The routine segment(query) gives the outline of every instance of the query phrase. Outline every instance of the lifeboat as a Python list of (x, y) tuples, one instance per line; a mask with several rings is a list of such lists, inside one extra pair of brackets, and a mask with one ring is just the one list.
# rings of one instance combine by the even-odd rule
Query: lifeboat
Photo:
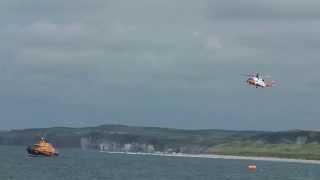
[(40, 140), (31, 146), (27, 147), (27, 151), (30, 155), (43, 156), (57, 156), (58, 154), (58, 153), (54, 147), (43, 138), (40, 139)]

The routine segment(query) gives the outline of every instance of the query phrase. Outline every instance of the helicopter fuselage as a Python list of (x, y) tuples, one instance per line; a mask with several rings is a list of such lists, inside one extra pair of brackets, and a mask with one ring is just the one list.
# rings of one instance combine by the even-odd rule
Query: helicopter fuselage
[(250, 85), (254, 85), (256, 88), (261, 87), (263, 88), (266, 87), (266, 82), (265, 84), (264, 79), (256, 77), (249, 77), (246, 82)]

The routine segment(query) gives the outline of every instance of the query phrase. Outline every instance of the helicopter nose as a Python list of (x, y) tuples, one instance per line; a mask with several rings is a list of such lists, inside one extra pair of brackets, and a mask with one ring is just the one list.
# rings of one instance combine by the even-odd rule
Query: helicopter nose
[(250, 79), (249, 78), (246, 82), (249, 84), (254, 84), (254, 80)]

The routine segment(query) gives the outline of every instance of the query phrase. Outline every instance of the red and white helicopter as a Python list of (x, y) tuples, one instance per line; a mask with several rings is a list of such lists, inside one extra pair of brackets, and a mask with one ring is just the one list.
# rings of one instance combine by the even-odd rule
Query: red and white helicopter
[[(265, 81), (265, 80), (261, 74), (259, 73), (253, 73), (249, 74), (243, 74), (243, 76), (247, 76), (249, 78), (246, 81), (246, 82), (248, 85), (252, 85), (256, 87), (256, 88), (260, 87), (263, 88), (268, 87), (272, 87), (275, 83), (275, 81), (271, 80)], [(266, 75), (265, 77), (267, 77)]]

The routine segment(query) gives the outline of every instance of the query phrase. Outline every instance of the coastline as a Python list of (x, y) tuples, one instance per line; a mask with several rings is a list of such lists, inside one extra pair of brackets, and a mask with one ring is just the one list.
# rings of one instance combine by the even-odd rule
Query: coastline
[(294, 163), (314, 164), (320, 164), (320, 160), (313, 160), (295, 159), (283, 158), (271, 157), (267, 157), (247, 156), (242, 156), (228, 155), (224, 155), (204, 154), (194, 154), (174, 153), (170, 153), (172, 154), (166, 153), (152, 153), (132, 152), (114, 152), (102, 151), (98, 151), (100, 152), (112, 154), (120, 154), (137, 155), (141, 155), (158, 156), (177, 157), (199, 158), (219, 159), (234, 160), (244, 160), (263, 161), (281, 162)]

